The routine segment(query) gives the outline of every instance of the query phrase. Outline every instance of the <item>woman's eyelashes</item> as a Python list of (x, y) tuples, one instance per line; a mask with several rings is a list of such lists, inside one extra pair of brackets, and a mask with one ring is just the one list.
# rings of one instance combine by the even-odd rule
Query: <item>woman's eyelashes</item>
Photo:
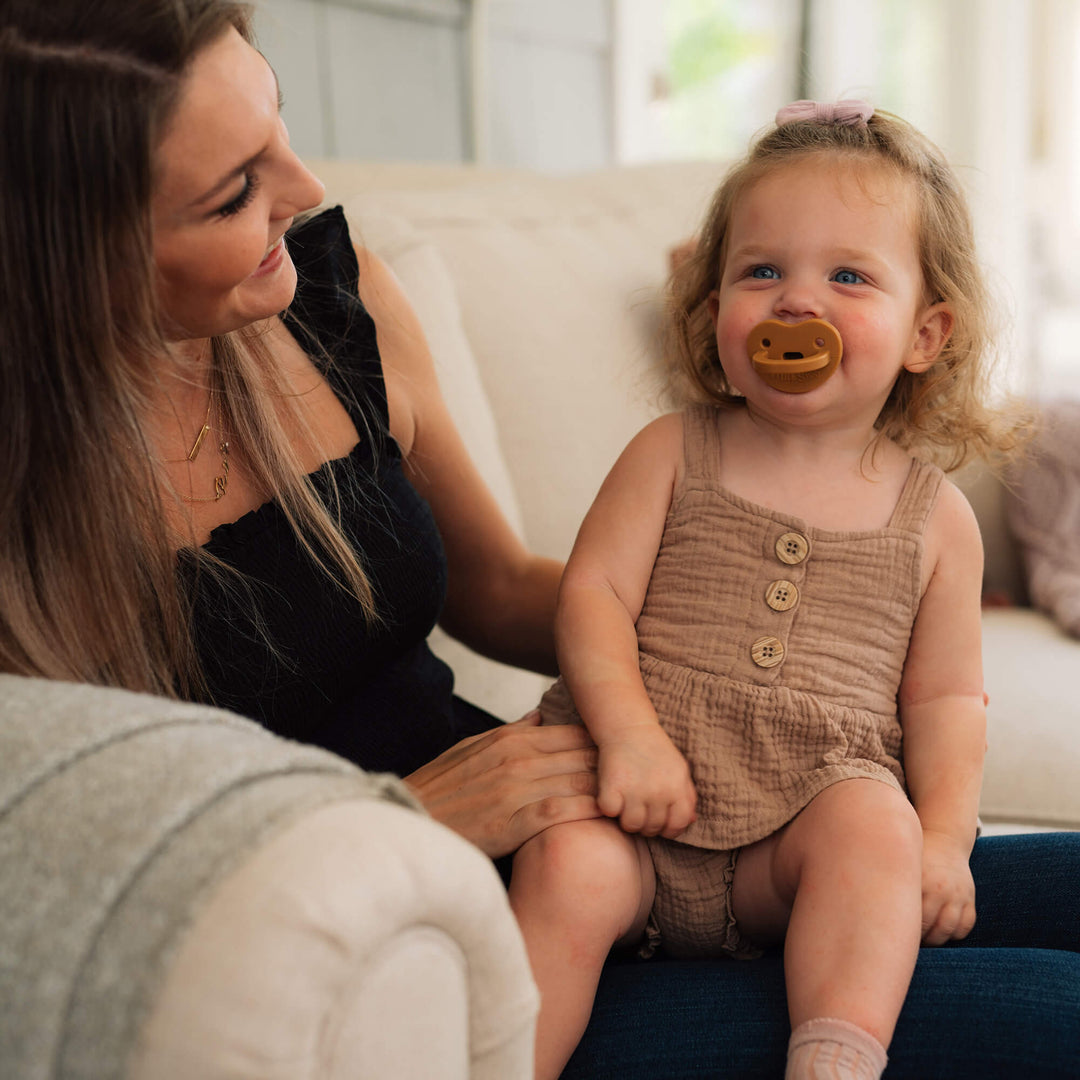
[(217, 209), (216, 213), (222, 217), (229, 217), (238, 213), (248, 206), (254, 197), (259, 185), (258, 175), (254, 171), (250, 171), (245, 174), (245, 186), (236, 197)]

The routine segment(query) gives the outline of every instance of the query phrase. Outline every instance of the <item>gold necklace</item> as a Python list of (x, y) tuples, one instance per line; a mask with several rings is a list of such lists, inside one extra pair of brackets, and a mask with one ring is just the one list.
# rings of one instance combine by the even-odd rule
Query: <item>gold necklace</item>
[(210, 432), (210, 414), (214, 399), (214, 391), (210, 390), (208, 394), (208, 404), (205, 418), (200, 430), (191, 449), (184, 460), (190, 463), (195, 461), (201, 448), (204, 437)]
[[(219, 501), (226, 494), (229, 472), (229, 442), (223, 438), (219, 443), (219, 452), (221, 456), (221, 473), (214, 478), (214, 495), (210, 497), (198, 497), (187, 495), (182, 495), (183, 500), (190, 503), (206, 503)], [(206, 435), (210, 432), (210, 417), (215, 397), (215, 392), (212, 388), (209, 393), (207, 412), (200, 430), (191, 449), (184, 460), (190, 464), (196, 460)]]

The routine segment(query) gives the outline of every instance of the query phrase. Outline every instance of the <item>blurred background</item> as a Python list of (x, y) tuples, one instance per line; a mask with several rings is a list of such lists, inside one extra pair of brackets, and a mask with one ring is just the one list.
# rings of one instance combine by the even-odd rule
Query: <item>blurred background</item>
[(781, 105), (797, 97), (861, 97), (913, 121), (942, 147), (969, 188), (983, 256), (1001, 309), (1009, 388), (1046, 398), (1080, 393), (1080, 0), (262, 0), (256, 3), (259, 44), (277, 70), (285, 95), (284, 113), (297, 151), (308, 157), (475, 163), (479, 166), (573, 172), (685, 159), (728, 160), (740, 154)]

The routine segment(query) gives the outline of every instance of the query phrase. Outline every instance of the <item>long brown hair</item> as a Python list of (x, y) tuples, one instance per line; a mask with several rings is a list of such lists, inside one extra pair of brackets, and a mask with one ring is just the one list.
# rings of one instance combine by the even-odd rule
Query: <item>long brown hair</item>
[[(193, 57), (231, 27), (251, 40), (249, 5), (229, 0), (5, 0), (0, 5), (0, 452), (0, 670), (188, 696), (203, 687), (190, 633), (188, 599), (178, 583), (176, 541), (166, 526), (160, 478), (142, 425), (167, 347), (157, 311), (150, 216), (155, 151)], [(213, 341), (215, 383), (228, 389), (226, 424), (245, 438), (245, 458), (258, 482), (276, 495), (310, 553), (372, 613), (370, 589), (356, 555), (300, 470), (281, 419), (295, 412), (266, 351), (252, 334), (240, 332)], [(267, 404), (267, 391), (280, 391), (277, 404)]]
[(746, 157), (730, 169), (712, 200), (695, 253), (674, 273), (669, 292), (669, 362), (676, 395), (732, 408), (745, 403), (728, 382), (721, 364), (707, 303), (710, 292), (718, 288), (723, 273), (730, 223), (738, 198), (769, 170), (813, 155), (830, 157), (850, 168), (868, 164), (884, 168), (911, 186), (915, 196), (917, 240), (927, 304), (948, 301), (954, 317), (952, 331), (936, 363), (924, 373), (902, 371), (875, 424), (880, 435), (939, 461), (946, 468), (956, 468), (970, 458), (1012, 449), (1019, 441), (1017, 422), (1024, 413), (1019, 407), (987, 407), (992, 309), (976, 252), (971, 216), (959, 180), (939, 149), (908, 122), (878, 109), (866, 124), (849, 125), (803, 120), (772, 128), (757, 140)]

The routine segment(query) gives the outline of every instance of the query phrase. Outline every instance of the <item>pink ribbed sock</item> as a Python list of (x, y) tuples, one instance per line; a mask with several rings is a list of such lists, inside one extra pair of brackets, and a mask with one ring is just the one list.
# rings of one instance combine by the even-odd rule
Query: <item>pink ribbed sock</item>
[(789, 1044), (785, 1080), (879, 1080), (887, 1062), (886, 1051), (874, 1036), (860, 1027), (843, 1020), (828, 1018), (817, 1018), (803, 1023), (793, 1031)]

